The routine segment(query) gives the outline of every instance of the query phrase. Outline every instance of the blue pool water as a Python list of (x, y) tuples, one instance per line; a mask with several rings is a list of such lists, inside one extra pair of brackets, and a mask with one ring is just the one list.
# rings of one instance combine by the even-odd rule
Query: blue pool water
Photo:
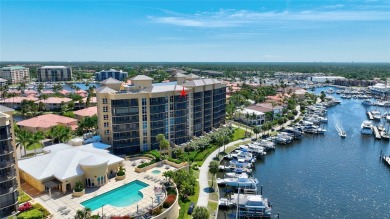
[(159, 170), (153, 170), (152, 173), (155, 174), (160, 174), (162, 172)]
[(85, 207), (89, 207), (92, 211), (100, 208), (104, 205), (109, 205), (117, 207), (125, 207), (137, 202), (141, 200), (143, 196), (140, 190), (149, 186), (149, 185), (138, 180), (135, 180), (125, 185), (95, 197), (85, 201), (80, 204)]

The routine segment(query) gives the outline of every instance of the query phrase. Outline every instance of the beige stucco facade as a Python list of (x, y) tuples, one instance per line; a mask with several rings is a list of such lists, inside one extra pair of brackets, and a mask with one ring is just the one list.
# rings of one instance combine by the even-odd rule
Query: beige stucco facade
[[(172, 125), (178, 125), (172, 122), (177, 116), (174, 109), (168, 107), (175, 103), (173, 98), (180, 96), (184, 88), (185, 95), (182, 97), (186, 99), (187, 108), (186, 117), (186, 137), (188, 142), (195, 134), (194, 128), (194, 93), (211, 91), (212, 95), (208, 100), (212, 107), (208, 110), (202, 109), (202, 113), (211, 113), (210, 119), (212, 128), (218, 128), (220, 124), (224, 124), (224, 118), (214, 124), (213, 112), (214, 108), (220, 105), (224, 110), (226, 102), (226, 94), (224, 94), (223, 103), (215, 104), (212, 93), (221, 90), (226, 91), (226, 85), (214, 79), (197, 79), (194, 81), (190, 79), (186, 81), (182, 78), (177, 78), (176, 84), (161, 84), (157, 86), (152, 85), (152, 79), (145, 76), (140, 77), (136, 76), (137, 80), (132, 80), (132, 86), (123, 86), (118, 90), (118, 84), (104, 84), (107, 88), (102, 87), (97, 93), (97, 109), (99, 133), (104, 143), (112, 145), (113, 153), (117, 154), (115, 141), (120, 138), (115, 137), (114, 133), (123, 133), (127, 130), (114, 130), (113, 118), (118, 115), (114, 114), (112, 109), (116, 107), (112, 106), (112, 100), (136, 100), (138, 103), (138, 129), (137, 129), (139, 141), (139, 151), (147, 151), (152, 149), (153, 141), (156, 135), (151, 133), (151, 123), (161, 119), (152, 120), (151, 115), (151, 110), (150, 99), (162, 97), (166, 99), (165, 117), (166, 121), (165, 133), (157, 133), (160, 134), (165, 134), (168, 141), (170, 141), (171, 145), (185, 143), (179, 140), (179, 143), (173, 143), (176, 141), (171, 139)], [(203, 124), (205, 122), (203, 118), (201, 122)], [(182, 137), (176, 135), (175, 138)], [(115, 124), (117, 127), (122, 125)], [(198, 115), (198, 118), (203, 117)]]
[[(40, 192), (44, 192), (49, 189), (45, 187), (44, 183), (53, 179), (59, 180), (60, 184), (52, 189), (60, 191), (64, 193), (73, 191), (74, 188), (77, 182), (80, 181), (87, 187), (98, 187), (102, 186), (106, 184), (111, 173), (114, 177), (121, 163), (116, 163), (111, 165), (107, 165), (107, 163), (99, 165), (95, 166), (84, 166), (80, 167), (85, 171), (85, 174), (65, 179), (58, 179), (53, 177), (48, 179), (42, 179), (40, 180), (35, 178), (22, 170), (19, 169), (20, 176), (23, 181), (36, 189)], [(104, 176), (104, 181), (100, 184), (94, 183), (94, 185), (85, 185), (86, 179), (93, 179), (94, 182), (98, 182), (97, 178), (100, 176)]]

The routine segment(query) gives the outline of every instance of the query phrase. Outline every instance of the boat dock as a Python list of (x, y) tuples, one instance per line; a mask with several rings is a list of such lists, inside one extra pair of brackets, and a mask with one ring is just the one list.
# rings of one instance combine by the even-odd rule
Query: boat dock
[(377, 127), (378, 126), (373, 126), (373, 128), (374, 134), (376, 139), (381, 139), (381, 136)]
[(388, 164), (390, 167), (390, 156), (386, 156), (388, 157), (384, 156), (382, 157), (384, 162)]
[(374, 119), (371, 113), (372, 112), (367, 112), (367, 114), (370, 120), (373, 120)]

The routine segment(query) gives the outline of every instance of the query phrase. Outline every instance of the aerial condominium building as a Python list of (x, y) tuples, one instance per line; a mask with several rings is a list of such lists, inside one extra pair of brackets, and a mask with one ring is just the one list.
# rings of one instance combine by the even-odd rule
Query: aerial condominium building
[(19, 180), (16, 169), (17, 169), (16, 164), (17, 165), (15, 157), (15, 142), (13, 138), (14, 135), (13, 130), (13, 120), (12, 115), (14, 110), (10, 108), (0, 105), (0, 218), (5, 218), (17, 212), (18, 196), (18, 185), (20, 185)]
[(201, 79), (195, 75), (185, 75), (178, 73), (171, 78), (171, 82), (153, 84), (153, 79), (144, 75), (139, 75), (131, 79), (132, 85), (122, 85), (122, 82), (111, 78), (101, 82), (102, 86), (97, 89), (99, 132), (102, 138), (103, 142), (112, 145), (111, 149), (114, 154), (130, 154), (159, 148), (159, 143), (156, 139), (157, 134), (164, 134), (171, 145), (178, 145), (187, 142), (194, 136), (199, 136), (216, 128), (225, 123), (226, 89), (225, 84), (215, 79)]
[(72, 79), (72, 70), (70, 67), (62, 66), (42, 66), (44, 67), (39, 67), (37, 70), (37, 80), (40, 82), (48, 82), (67, 81), (71, 81)]
[(109, 78), (113, 78), (120, 81), (124, 81), (128, 76), (128, 73), (126, 72), (121, 71), (123, 70), (118, 71), (114, 69), (109, 69), (111, 70), (105, 70), (98, 72), (95, 73), (95, 80), (97, 81), (101, 81), (105, 80)]
[(26, 68), (22, 66), (13, 66), (9, 67), (5, 67), (1, 68), (0, 73), (0, 78), (2, 78), (8, 81), (8, 83), (13, 84), (15, 84), (23, 82), (29, 82), (30, 80), (29, 68)]

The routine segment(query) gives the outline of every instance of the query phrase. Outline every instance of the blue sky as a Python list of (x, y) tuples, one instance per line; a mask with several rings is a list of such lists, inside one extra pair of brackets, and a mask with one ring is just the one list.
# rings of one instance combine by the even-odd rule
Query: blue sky
[(177, 61), (205, 62), (209, 61), (230, 62), (390, 62), (390, 0), (283, 0), (191, 1), (164, 0), (156, 1), (77, 1), (73, 0), (65, 1), (50, 0), (42, 1), (0, 0), (0, 61)]

